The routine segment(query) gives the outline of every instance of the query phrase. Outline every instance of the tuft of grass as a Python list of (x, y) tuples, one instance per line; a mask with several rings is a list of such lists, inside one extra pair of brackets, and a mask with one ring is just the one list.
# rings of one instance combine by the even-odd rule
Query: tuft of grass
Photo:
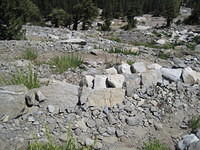
[(33, 142), (28, 145), (28, 149), (26, 150), (93, 150), (93, 148), (91, 147), (79, 146), (76, 140), (73, 136), (71, 132), (68, 132), (67, 138), (68, 137), (66, 142), (63, 144), (56, 143), (51, 134), (49, 132), (47, 135), (47, 141), (46, 143), (42, 142), (40, 142), (37, 140)]
[(112, 36), (108, 38), (109, 40), (118, 42), (119, 43), (123, 42), (122, 41), (120, 38), (113, 36)]
[(40, 85), (37, 75), (33, 70), (31, 66), (30, 64), (26, 71), (21, 71), (19, 69), (16, 73), (12, 75), (10, 80), (8, 80), (4, 77), (0, 77), (0, 85), (19, 85), (21, 84), (25, 85), (28, 89), (39, 88), (40, 86)]
[(160, 140), (153, 140), (151, 141), (150, 141), (144, 144), (144, 146), (143, 150), (169, 150), (169, 148), (164, 144), (162, 144), (158, 141)]
[(187, 48), (193, 51), (195, 50), (195, 48), (196, 44), (192, 43), (187, 43), (186, 46)]
[(35, 60), (38, 56), (38, 53), (33, 49), (31, 48), (26, 49), (23, 53), (22, 56), (23, 59), (31, 60)]
[(127, 64), (131, 65), (135, 63), (135, 61), (129, 60), (127, 60)]
[(158, 58), (166, 60), (171, 57), (169, 56), (171, 55), (167, 54), (163, 53), (165, 52), (159, 52), (158, 57)]
[(63, 73), (64, 72), (68, 69), (71, 68), (75, 68), (79, 66), (83, 63), (83, 61), (81, 57), (77, 55), (69, 54), (71, 55), (62, 56), (58, 56), (52, 59), (49, 63), (50, 65), (55, 66), (55, 71), (59, 73)]
[(146, 42), (148, 43), (140, 42), (135, 42), (137, 43), (132, 43), (133, 45), (138, 46), (142, 46), (150, 48), (163, 49), (174, 49), (175, 47), (175, 45), (170, 43), (167, 43), (163, 45), (159, 45), (154, 42)]
[(196, 129), (200, 128), (200, 116), (193, 116), (191, 120), (189, 122), (189, 126), (192, 130), (196, 130)]
[(118, 48), (111, 48), (113, 49), (109, 49), (108, 52), (109, 53), (114, 53), (128, 55), (140, 55), (138, 54), (140, 53), (129, 50), (125, 50)]

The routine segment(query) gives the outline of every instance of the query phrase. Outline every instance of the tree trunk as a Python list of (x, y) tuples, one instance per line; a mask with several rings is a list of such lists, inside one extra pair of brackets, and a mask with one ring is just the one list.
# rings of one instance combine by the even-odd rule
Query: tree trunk
[(167, 18), (167, 22), (166, 27), (170, 27), (171, 23), (171, 19), (169, 18)]
[(73, 30), (77, 30), (78, 26), (78, 22), (79, 21), (75, 20), (73, 26)]

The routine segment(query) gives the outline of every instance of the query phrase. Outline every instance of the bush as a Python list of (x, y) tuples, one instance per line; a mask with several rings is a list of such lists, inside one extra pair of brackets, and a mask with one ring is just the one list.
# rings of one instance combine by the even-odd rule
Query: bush
[(154, 141), (149, 141), (149, 142), (144, 144), (144, 146), (143, 150), (169, 150), (169, 148), (166, 148), (168, 147), (164, 144), (162, 144), (157, 140), (152, 140)]
[(27, 70), (28, 71), (19, 71), (19, 70), (14, 74), (12, 75), (10, 80), (5, 79), (5, 77), (0, 77), (0, 84), (3, 85), (18, 85), (22, 84), (26, 86), (28, 89), (39, 88), (40, 86), (40, 85), (36, 72), (35, 74), (31, 66), (29, 66)]
[(25, 50), (22, 56), (23, 59), (31, 60), (35, 60), (38, 56), (38, 54), (34, 49), (30, 48), (29, 48)]
[(196, 130), (196, 129), (200, 128), (200, 116), (193, 116), (191, 120), (189, 122), (189, 126), (192, 130)]
[(76, 56), (72, 54), (64, 56), (58, 56), (52, 59), (49, 63), (49, 64), (54, 66), (56, 67), (55, 70), (56, 72), (61, 73), (65, 72), (67, 69), (71, 68), (75, 68), (82, 64), (83, 62), (82, 58), (77, 55)]
[(140, 53), (129, 50), (123, 50), (119, 48), (113, 48), (111, 49), (107, 52), (112, 53), (117, 53), (127, 55), (137, 55)]

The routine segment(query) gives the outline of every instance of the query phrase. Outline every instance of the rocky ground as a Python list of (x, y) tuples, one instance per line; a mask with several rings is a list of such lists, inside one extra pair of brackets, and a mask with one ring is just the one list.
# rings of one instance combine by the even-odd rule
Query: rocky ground
[[(139, 29), (131, 31), (120, 31), (104, 33), (96, 30), (86, 31), (71, 31), (67, 29), (32, 26), (23, 26), (26, 31), (26, 40), (14, 41), (0, 41), (0, 75), (8, 76), (17, 70), (25, 68), (31, 63), (35, 71), (38, 75), (42, 85), (40, 88), (29, 90), (25, 87), (21, 85), (0, 86), (0, 150), (21, 150), (25, 148), (29, 142), (39, 138), (42, 142), (47, 140), (46, 133), (48, 129), (58, 142), (65, 142), (67, 139), (67, 133), (70, 127), (77, 140), (81, 145), (92, 145), (95, 143), (94, 149), (117, 150), (137, 150), (143, 146), (143, 143), (151, 139), (155, 138), (168, 145), (171, 150), (200, 150), (200, 130), (192, 133), (188, 125), (189, 120), (194, 116), (198, 115), (200, 111), (200, 105), (199, 101), (200, 95), (200, 48), (197, 37), (200, 36), (199, 28), (194, 26), (178, 26), (174, 25), (169, 29), (159, 29), (151, 28), (144, 30)], [(71, 52), (82, 57), (84, 62), (79, 68), (66, 70), (63, 74), (54, 73), (50, 65), (43, 63), (54, 57), (64, 55)], [(30, 48), (38, 52), (39, 56), (35, 61), (21, 59), (24, 50)], [(122, 53), (113, 54), (108, 52), (114, 48), (135, 53), (135, 55), (125, 55)]]

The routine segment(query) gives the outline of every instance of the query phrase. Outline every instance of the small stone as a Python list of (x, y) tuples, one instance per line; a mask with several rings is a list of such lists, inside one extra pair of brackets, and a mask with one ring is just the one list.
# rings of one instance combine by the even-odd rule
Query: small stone
[(110, 114), (108, 114), (107, 117), (108, 120), (111, 125), (118, 123), (117, 122), (114, 117)]
[(140, 119), (142, 118), (134, 117), (130, 117), (126, 119), (127, 124), (131, 126), (135, 126), (140, 124)]
[(81, 129), (80, 128), (76, 128), (74, 131), (75, 135), (77, 136), (81, 135)]
[(95, 142), (93, 142), (95, 141), (90, 138), (86, 138), (85, 143), (86, 146), (90, 146), (94, 145)]
[(114, 135), (115, 133), (115, 128), (113, 127), (108, 127), (107, 129), (107, 133), (110, 135)]
[(103, 145), (102, 143), (98, 142), (96, 142), (94, 146), (94, 149), (97, 150), (102, 149)]
[(89, 119), (86, 123), (88, 127), (92, 128), (95, 127), (96, 124), (94, 120)]
[(47, 109), (49, 113), (53, 113), (55, 111), (55, 107), (53, 105), (49, 105), (48, 104)]
[(117, 131), (116, 129), (116, 136), (119, 137), (123, 136), (124, 134), (122, 130), (118, 129)]
[(189, 147), (190, 144), (194, 143), (199, 141), (199, 139), (193, 134), (189, 134), (191, 135), (187, 135), (183, 136), (183, 139), (177, 143), (179, 144), (177, 145), (179, 150), (184, 150)]
[(34, 122), (35, 120), (36, 119), (32, 116), (29, 116), (28, 118), (28, 122)]
[(35, 98), (38, 102), (42, 102), (46, 100), (47, 98), (43, 95), (41, 91), (37, 91), (35, 94)]
[(111, 136), (109, 137), (105, 137), (103, 138), (103, 142), (110, 144), (113, 144), (117, 142), (118, 140), (116, 136)]
[(163, 127), (161, 123), (154, 122), (154, 128), (157, 130), (161, 130)]
[(66, 134), (61, 134), (63, 135), (59, 135), (59, 140), (62, 142), (67, 142), (68, 138), (67, 138)]
[(99, 129), (98, 127), (98, 131), (100, 134), (104, 134), (106, 132), (106, 128), (102, 127), (100, 127)]

